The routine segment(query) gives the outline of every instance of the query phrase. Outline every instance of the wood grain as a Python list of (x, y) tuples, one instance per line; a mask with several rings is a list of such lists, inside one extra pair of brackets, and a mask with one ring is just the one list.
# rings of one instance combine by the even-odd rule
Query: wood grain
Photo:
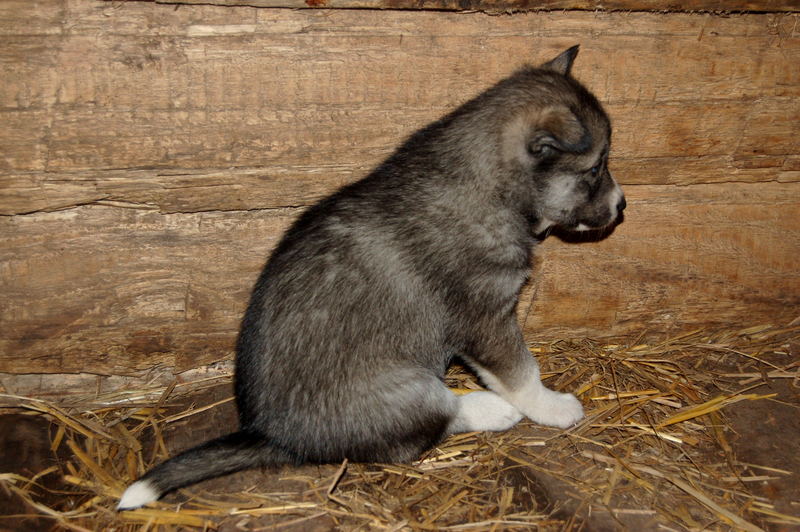
[(133, 375), (158, 367), (179, 371), (229, 357), (250, 286), (282, 231), (302, 209), (336, 188), (365, 174), (411, 132), (458, 105), (527, 61), (539, 62), (578, 42), (583, 46), (574, 71), (606, 104), (615, 124), (612, 170), (625, 187), (630, 205), (625, 222), (603, 243), (570, 244), (552, 238), (542, 245), (534, 282), (524, 292), (520, 313), (529, 337), (622, 334), (793, 319), (800, 302), (796, 257), (800, 255), (800, 68), (798, 14), (711, 15), (699, 14), (556, 12), (519, 13), (512, 16), (426, 11), (297, 10), (64, 0), (40, 4), (11, 0), (0, 5), (0, 231), (0, 373), (85, 373)]
[(608, 239), (598, 243), (571, 244), (548, 238), (541, 247), (538, 277), (534, 284), (536, 297), (530, 309), (523, 308), (526, 332), (539, 339), (561, 335), (638, 334), (648, 332), (678, 332), (686, 329), (687, 325), (724, 328), (736, 324), (787, 323), (800, 315), (800, 277), (797, 273), (797, 259), (800, 243), (797, 220), (800, 215), (800, 190), (796, 183), (742, 184), (701, 185), (685, 187), (663, 186), (628, 186), (626, 192), (629, 204), (624, 221)]
[(686, 0), (672, 1), (667, 4), (656, 0), (448, 0), (253, 0), (153, 0), (159, 3), (170, 4), (211, 4), (223, 6), (240, 6), (245, 5), (258, 7), (287, 8), (382, 9), (447, 10), (471, 10), (495, 13), (535, 10), (612, 10), (628, 11), (693, 12), (701, 11), (732, 12), (752, 11), (761, 12), (795, 12), (800, 9), (794, 0)]
[(0, 234), (4, 235), (0, 275), (0, 322), (5, 324), (0, 342), (0, 372), (93, 372), (122, 375), (161, 364), (186, 369), (228, 356), (250, 288), (269, 251), (298, 209), (276, 209), (248, 212), (215, 212), (188, 214), (163, 214), (153, 210), (111, 207), (94, 205), (50, 213), (0, 218)]
[[(4, 238), (0, 289), (6, 296), (0, 303), (0, 321), (13, 326), (2, 328), (0, 372), (92, 372), (123, 375), (160, 365), (184, 370), (228, 357), (249, 291), (267, 254), (299, 209), (164, 214), (157, 211), (94, 205), (61, 211), (0, 218), (0, 234), (13, 236)], [(533, 283), (522, 299), (520, 314), (530, 338), (678, 331), (688, 326), (726, 326), (732, 323), (789, 322), (800, 307), (800, 280), (795, 263), (800, 247), (800, 196), (795, 183), (672, 186), (640, 185), (626, 188), (630, 203), (625, 222), (607, 239), (598, 243), (566, 243), (552, 237), (541, 246)]]

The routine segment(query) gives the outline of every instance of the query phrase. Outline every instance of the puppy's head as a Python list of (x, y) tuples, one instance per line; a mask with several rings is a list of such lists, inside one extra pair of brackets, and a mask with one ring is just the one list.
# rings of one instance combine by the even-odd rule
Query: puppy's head
[(621, 189), (611, 175), (607, 167), (611, 138), (611, 129), (608, 117), (595, 97), (570, 76), (570, 70), (577, 51), (577, 46), (564, 52), (554, 59), (538, 68), (523, 69), (510, 78), (511, 85), (525, 86), (528, 96), (509, 116), (502, 133), (503, 159), (515, 176), (516, 183), (527, 190), (526, 210), (534, 223), (534, 231), (541, 232), (555, 226), (570, 231), (582, 231), (606, 227), (616, 222), (625, 206), (625, 199)]

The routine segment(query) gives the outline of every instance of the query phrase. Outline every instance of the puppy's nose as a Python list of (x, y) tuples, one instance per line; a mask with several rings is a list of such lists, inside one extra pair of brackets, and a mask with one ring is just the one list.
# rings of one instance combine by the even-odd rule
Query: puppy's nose
[(617, 205), (617, 212), (620, 213), (626, 208), (627, 204), (624, 195), (620, 200)]

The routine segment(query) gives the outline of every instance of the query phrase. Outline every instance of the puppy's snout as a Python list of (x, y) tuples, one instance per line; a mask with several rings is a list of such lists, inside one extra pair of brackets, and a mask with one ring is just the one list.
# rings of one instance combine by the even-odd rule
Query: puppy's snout
[(622, 215), (622, 213), (627, 206), (627, 203), (623, 192), (620, 186), (615, 183), (614, 188), (608, 199), (609, 201), (608, 205), (610, 210), (612, 208), (612, 215), (616, 218)]

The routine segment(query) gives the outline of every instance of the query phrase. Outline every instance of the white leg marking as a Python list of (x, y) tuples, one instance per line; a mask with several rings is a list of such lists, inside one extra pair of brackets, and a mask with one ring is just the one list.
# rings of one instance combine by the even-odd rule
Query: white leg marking
[(562, 428), (567, 428), (575, 424), (584, 417), (584, 413), (583, 408), (580, 402), (573, 394), (556, 392), (540, 385), (539, 395), (534, 405), (527, 414), (530, 419), (540, 424)]
[(519, 422), (523, 416), (516, 408), (495, 393), (487, 391), (476, 391), (457, 397), (458, 403), (458, 411), (448, 428), (448, 432), (452, 434), (464, 432), (483, 431), (501, 431), (508, 430)]
[(538, 366), (535, 362), (532, 366), (523, 370), (528, 374), (521, 385), (514, 389), (509, 389), (490, 372), (484, 368), (476, 368), (479, 375), (487, 385), (491, 389), (514, 406), (528, 418), (539, 424), (561, 428), (566, 428), (572, 426), (584, 417), (582, 405), (573, 394), (556, 392), (545, 387), (541, 382)]
[(148, 503), (158, 499), (160, 495), (150, 483), (146, 480), (143, 480), (135, 482), (129, 486), (123, 494), (117, 507), (117, 510), (125, 510), (138, 508)]

